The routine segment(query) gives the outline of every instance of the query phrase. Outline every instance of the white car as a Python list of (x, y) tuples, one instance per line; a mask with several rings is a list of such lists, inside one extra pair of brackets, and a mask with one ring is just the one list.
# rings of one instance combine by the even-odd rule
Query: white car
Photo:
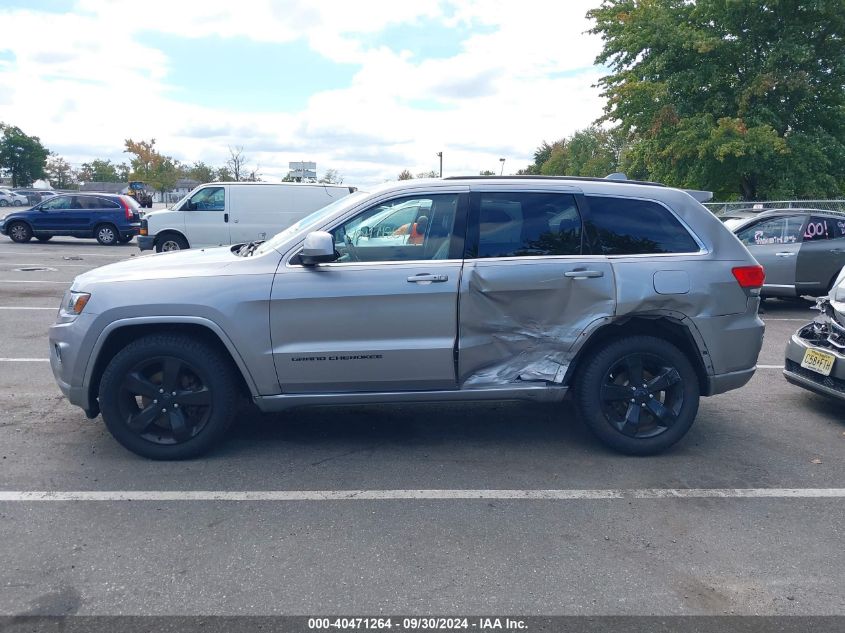
[(0, 206), (24, 206), (28, 204), (28, 200), (27, 197), (16, 193), (8, 189), (0, 188)]

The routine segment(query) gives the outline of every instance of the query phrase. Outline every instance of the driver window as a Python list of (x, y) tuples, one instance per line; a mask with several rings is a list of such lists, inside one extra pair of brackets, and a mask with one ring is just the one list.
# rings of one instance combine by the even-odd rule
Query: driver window
[(457, 208), (458, 194), (438, 194), (432, 195), (400, 198), (371, 207), (332, 231), (336, 249), (339, 254), (338, 262), (361, 262), (427, 260), (447, 259), (449, 255), (449, 246)]
[(206, 210), (223, 211), (225, 208), (225, 190), (221, 187), (208, 187), (199, 191), (192, 196), (189, 201), (189, 210)]
[(63, 210), (71, 208), (71, 204), (72, 196), (57, 196), (43, 203), (40, 208), (46, 211)]
[(801, 241), (801, 230), (803, 223), (803, 216), (786, 216), (761, 221), (739, 232), (737, 236), (744, 244), (749, 245), (793, 244)]

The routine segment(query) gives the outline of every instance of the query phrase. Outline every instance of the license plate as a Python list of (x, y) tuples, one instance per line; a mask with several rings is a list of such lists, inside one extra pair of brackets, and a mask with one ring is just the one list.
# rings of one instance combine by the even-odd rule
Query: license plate
[(812, 349), (807, 349), (801, 364), (801, 366), (822, 375), (827, 376), (831, 373), (834, 363), (836, 357), (832, 354)]

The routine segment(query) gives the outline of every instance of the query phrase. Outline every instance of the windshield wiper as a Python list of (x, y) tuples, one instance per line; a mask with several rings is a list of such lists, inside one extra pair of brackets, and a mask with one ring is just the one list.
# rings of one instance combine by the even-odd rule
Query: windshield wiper
[(237, 254), (242, 257), (246, 257), (251, 255), (264, 240), (259, 240), (257, 241), (252, 241), (245, 244), (239, 249)]

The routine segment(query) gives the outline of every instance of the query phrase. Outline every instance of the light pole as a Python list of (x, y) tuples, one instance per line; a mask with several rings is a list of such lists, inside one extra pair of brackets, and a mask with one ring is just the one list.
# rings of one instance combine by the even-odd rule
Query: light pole
[(503, 175), (503, 171), (504, 165), (506, 159), (504, 158), (500, 158), (499, 160), (501, 164), (500, 172), (500, 176)]
[(443, 176), (443, 152), (441, 151), (436, 154), (439, 158), (440, 167), (439, 168), (440, 178), (444, 177)]

